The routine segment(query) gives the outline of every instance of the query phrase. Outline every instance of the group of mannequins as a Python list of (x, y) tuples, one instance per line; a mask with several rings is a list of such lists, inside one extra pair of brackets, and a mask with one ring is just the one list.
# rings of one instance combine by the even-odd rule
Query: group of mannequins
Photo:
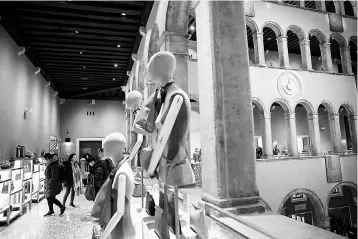
[[(147, 69), (147, 77), (158, 85), (160, 94), (156, 94), (161, 103), (159, 112), (156, 112), (155, 129), (152, 136), (155, 140), (153, 142), (153, 149), (148, 168), (144, 171), (148, 177), (157, 177), (160, 183), (172, 186), (184, 187), (195, 184), (195, 178), (188, 159), (186, 158), (187, 152), (185, 141), (189, 132), (190, 110), (190, 102), (186, 93), (176, 85), (173, 77), (176, 66), (176, 60), (173, 54), (169, 52), (159, 52), (150, 59)], [(132, 127), (132, 141), (128, 149), (129, 157), (124, 157), (124, 149), (126, 145), (126, 139), (121, 133), (111, 133), (104, 140), (103, 145), (105, 156), (111, 158), (114, 164), (118, 169), (113, 179), (111, 202), (114, 213), (109, 222), (104, 228), (100, 238), (121, 238), (132, 239), (136, 238), (136, 234), (130, 213), (130, 209), (131, 199), (134, 188), (134, 181), (133, 172), (130, 166), (131, 162), (143, 147), (146, 147), (147, 136), (137, 132)], [(131, 91), (126, 98), (126, 103), (127, 109), (133, 110), (135, 117), (141, 109), (142, 101), (142, 94), (137, 91)], [(144, 104), (144, 106), (152, 105), (154, 92)], [(136, 122), (136, 116), (134, 122)]]

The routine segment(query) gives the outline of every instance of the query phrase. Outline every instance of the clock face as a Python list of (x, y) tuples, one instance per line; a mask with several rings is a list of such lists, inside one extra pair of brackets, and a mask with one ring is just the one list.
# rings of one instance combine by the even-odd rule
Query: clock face
[(301, 84), (298, 78), (293, 73), (289, 72), (284, 72), (279, 76), (278, 81), (278, 90), (282, 98), (288, 101), (297, 101), (300, 99), (301, 93)]

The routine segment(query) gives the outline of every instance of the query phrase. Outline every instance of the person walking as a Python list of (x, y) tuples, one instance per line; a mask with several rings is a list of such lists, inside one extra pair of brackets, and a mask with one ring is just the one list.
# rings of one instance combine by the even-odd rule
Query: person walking
[(103, 165), (103, 161), (98, 157), (94, 158), (90, 158), (90, 161), (88, 162), (90, 166), (90, 172), (89, 179), (93, 180), (93, 184), (95, 191), (95, 195), (96, 197), (101, 187), (106, 179), (105, 174), (105, 170)]
[(66, 202), (68, 197), (71, 191), (70, 205), (69, 203), (69, 205), (73, 207), (75, 207), (73, 203), (74, 201), (75, 193), (73, 185), (74, 180), (73, 179), (72, 160), (74, 156), (77, 156), (75, 154), (71, 154), (66, 161), (63, 162), (64, 172), (65, 170), (65, 176), (63, 184), (65, 188), (65, 193), (63, 199), (63, 205), (66, 205)]
[(44, 215), (45, 217), (54, 214), (53, 204), (57, 205), (60, 209), (60, 216), (64, 214), (66, 207), (55, 197), (62, 191), (62, 187), (59, 178), (59, 161), (56, 155), (48, 153), (44, 155), (46, 168), (45, 171), (45, 184), (44, 182), (45, 193), (44, 193), (48, 203), (49, 211)]

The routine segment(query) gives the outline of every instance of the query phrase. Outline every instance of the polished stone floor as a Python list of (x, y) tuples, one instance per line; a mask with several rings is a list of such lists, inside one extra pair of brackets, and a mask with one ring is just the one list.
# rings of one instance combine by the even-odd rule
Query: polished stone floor
[[(47, 200), (44, 199), (38, 203), (32, 203), (32, 209), (27, 211), (21, 216), (11, 222), (10, 227), (3, 224), (0, 225), (0, 238), (3, 239), (90, 239), (92, 234), (92, 224), (89, 216), (93, 203), (86, 200), (83, 194), (75, 198), (75, 204), (77, 207), (73, 208), (66, 205), (66, 210), (63, 216), (59, 216), (59, 208), (54, 205), (55, 215), (47, 217), (42, 216), (48, 211)], [(140, 206), (140, 198), (132, 198), (132, 206), (131, 208), (133, 220), (137, 232), (137, 239), (141, 238), (141, 219), (137, 211)], [(62, 202), (63, 192), (56, 197)]]

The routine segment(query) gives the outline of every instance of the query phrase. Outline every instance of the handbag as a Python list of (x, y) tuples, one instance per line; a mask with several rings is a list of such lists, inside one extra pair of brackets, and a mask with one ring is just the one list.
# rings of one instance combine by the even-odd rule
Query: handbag
[(112, 216), (112, 207), (111, 203), (112, 187), (115, 175), (118, 170), (121, 166), (126, 160), (127, 159), (123, 159), (118, 165), (116, 168), (114, 168), (103, 184), (98, 193), (95, 199), (95, 201), (91, 212), (91, 216), (92, 222), (93, 222), (102, 226), (106, 226), (109, 222)]
[(208, 238), (208, 231), (205, 219), (205, 217), (203, 209), (196, 209), (194, 205), (193, 204), (191, 208), (190, 206), (190, 227), (196, 232), (199, 237), (204, 238)]
[(96, 196), (95, 194), (94, 181), (94, 177), (90, 177), (89, 182), (89, 184), (87, 186), (84, 194), (86, 199), (89, 201), (94, 201)]
[(158, 99), (157, 100), (159, 89), (158, 87), (157, 89), (152, 100), (149, 104), (142, 107), (139, 111), (134, 123), (133, 131), (140, 134), (146, 135), (150, 134), (154, 131), (155, 127), (155, 122), (157, 115), (156, 103)]
[(146, 203), (145, 208), (148, 215), (153, 216), (155, 215), (155, 202), (152, 195), (148, 192), (147, 191), (146, 198)]

